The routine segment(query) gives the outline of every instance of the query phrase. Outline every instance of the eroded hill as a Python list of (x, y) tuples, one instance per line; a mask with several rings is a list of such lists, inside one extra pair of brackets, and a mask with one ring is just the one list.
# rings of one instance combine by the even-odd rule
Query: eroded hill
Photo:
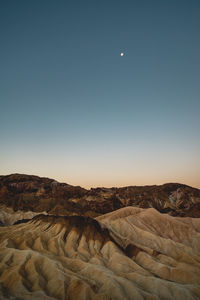
[(80, 216), (62, 217), (39, 215), (26, 223), (6, 227), (0, 227), (0, 299), (46, 299), (50, 300), (57, 299), (79, 300), (110, 299), (122, 300), (129, 299), (174, 299), (200, 299), (200, 219), (184, 218), (173, 217), (166, 214), (161, 214), (152, 208), (146, 209), (127, 207), (93, 219)]

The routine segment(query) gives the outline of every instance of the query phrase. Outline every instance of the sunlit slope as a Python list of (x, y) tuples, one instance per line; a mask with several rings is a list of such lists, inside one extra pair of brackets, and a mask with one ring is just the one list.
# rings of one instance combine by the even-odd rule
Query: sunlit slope
[(114, 299), (200, 299), (200, 219), (182, 218), (175, 218), (158, 212), (153, 209), (146, 209), (127, 207), (95, 219), (75, 216), (71, 217), (60, 217), (40, 215), (35, 217), (27, 223), (0, 228), (0, 299), (33, 299)]

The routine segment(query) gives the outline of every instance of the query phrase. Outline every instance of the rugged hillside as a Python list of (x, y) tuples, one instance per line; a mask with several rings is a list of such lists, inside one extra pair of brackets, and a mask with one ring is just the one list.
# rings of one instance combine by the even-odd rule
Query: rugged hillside
[(97, 300), (156, 299), (182, 299), (200, 299), (200, 219), (184, 218), (173, 217), (166, 214), (161, 214), (152, 208), (146, 209), (127, 207), (94, 219), (79, 216), (61, 217), (39, 215), (26, 223), (6, 227), (0, 227), (0, 299), (40, 299)]
[[(0, 203), (1, 207), (0, 212), (4, 212), (4, 220), (8, 214), (4, 208), (10, 207), (9, 215), (17, 211), (21, 214), (29, 211), (38, 213), (43, 211), (54, 215), (80, 215), (94, 217), (116, 210), (123, 207), (130, 206), (145, 208), (153, 207), (162, 213), (167, 213), (176, 216), (183, 216), (200, 217), (200, 190), (185, 185), (173, 183), (166, 184), (159, 186), (133, 186), (121, 188), (98, 188), (87, 190), (80, 187), (68, 185), (64, 183), (60, 183), (52, 179), (26, 175), (15, 174), (6, 176), (0, 176)], [(0, 220), (3, 220), (0, 213)]]
[(62, 205), (69, 205), (67, 200), (73, 197), (82, 197), (87, 191), (80, 187), (75, 187), (64, 183), (60, 183), (52, 179), (42, 177), (26, 175), (18, 174), (14, 174), (12, 175), (4, 176), (0, 176), (0, 203), (5, 205), (10, 206), (16, 211), (16, 210), (47, 211), (53, 208), (58, 202)]

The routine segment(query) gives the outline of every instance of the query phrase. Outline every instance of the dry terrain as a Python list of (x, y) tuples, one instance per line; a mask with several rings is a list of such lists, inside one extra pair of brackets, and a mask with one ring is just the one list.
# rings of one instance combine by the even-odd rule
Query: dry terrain
[(53, 299), (66, 300), (98, 300), (168, 299), (200, 299), (200, 190), (181, 184), (172, 183), (156, 186), (113, 188), (99, 188), (88, 190), (63, 183), (51, 179), (25, 175), (15, 174), (6, 176), (0, 176), (0, 299), (27, 300)]
[(145, 186), (132, 186), (120, 188), (92, 188), (89, 190), (76, 186), (69, 185), (65, 183), (60, 183), (52, 179), (29, 175), (14, 174), (6, 176), (0, 176), (0, 206), (11, 207), (13, 211), (23, 211), (42, 212), (46, 211), (48, 214), (59, 215), (80, 215), (92, 217), (96, 217), (103, 214), (111, 212), (124, 207), (130, 206), (142, 208), (154, 208), (162, 213), (167, 213), (174, 216), (188, 217), (200, 217), (200, 190), (189, 186), (177, 183), (170, 183), (161, 185)]
[(81, 216), (71, 216), (64, 217), (41, 215), (36, 216), (28, 222), (16, 225), (0, 227), (0, 299), (6, 299), (88, 299), (187, 299), (200, 299), (200, 219), (172, 217), (166, 214), (161, 214), (152, 208), (146, 209), (127, 207), (94, 219)]

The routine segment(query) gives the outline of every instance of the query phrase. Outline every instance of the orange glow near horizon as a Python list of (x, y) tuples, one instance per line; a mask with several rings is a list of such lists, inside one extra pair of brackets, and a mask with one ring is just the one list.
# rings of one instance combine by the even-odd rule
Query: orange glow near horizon
[(155, 185), (160, 185), (168, 183), (178, 183), (187, 185), (196, 188), (200, 188), (200, 184), (198, 180), (197, 180), (195, 176), (191, 177), (187, 176), (188, 177), (179, 176), (158, 178), (159, 174), (149, 174), (149, 176), (143, 176), (143, 178), (140, 176), (136, 176), (132, 175), (132, 177), (124, 176), (115, 176), (115, 175), (106, 177), (105, 175), (101, 177), (100, 174), (95, 177), (89, 177), (87, 178), (81, 175), (77, 176), (61, 176), (57, 174), (51, 174), (32, 172), (16, 172), (11, 172), (0, 174), (1, 175), (7, 175), (17, 173), (21, 174), (34, 175), (42, 177), (46, 177), (54, 179), (59, 182), (66, 183), (75, 186), (80, 186), (87, 189), (101, 187), (109, 188), (114, 187), (138, 186)]

